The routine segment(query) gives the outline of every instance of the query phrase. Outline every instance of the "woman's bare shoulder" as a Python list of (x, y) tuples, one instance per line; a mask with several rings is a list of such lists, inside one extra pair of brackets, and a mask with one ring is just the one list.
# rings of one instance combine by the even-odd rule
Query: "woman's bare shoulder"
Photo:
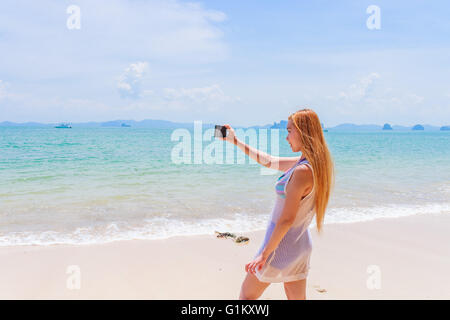
[(293, 184), (304, 189), (308, 189), (312, 188), (314, 182), (314, 178), (313, 173), (310, 167), (304, 164), (300, 164), (293, 170), (291, 180), (293, 180)]
[(313, 174), (312, 170), (308, 165), (304, 164), (299, 164), (294, 170), (293, 175), (295, 175), (299, 178), (308, 180), (313, 179)]
[(312, 191), (313, 183), (314, 183), (312, 170), (306, 165), (298, 165), (293, 171), (290, 178), (290, 181), (287, 186), (286, 193), (291, 195), (296, 199), (301, 199)]

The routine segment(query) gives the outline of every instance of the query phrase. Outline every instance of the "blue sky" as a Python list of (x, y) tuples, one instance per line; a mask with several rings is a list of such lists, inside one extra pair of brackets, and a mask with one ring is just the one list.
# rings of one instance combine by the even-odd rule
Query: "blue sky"
[[(241, 1), (230, 0), (190, 2), (180, 1), (127, 0), (15, 1), (1, 0), (0, 8), (0, 121), (78, 122), (123, 119), (161, 119), (184, 122), (198, 120), (236, 125), (266, 124), (284, 119), (303, 106), (316, 110), (324, 124), (329, 127), (343, 122), (412, 125), (418, 123), (440, 125), (450, 125), (450, 3), (446, 1)], [(369, 30), (365, 24), (370, 15), (365, 11), (370, 4), (380, 7), (381, 29)], [(80, 7), (80, 29), (67, 29), (67, 9), (71, 4)]]

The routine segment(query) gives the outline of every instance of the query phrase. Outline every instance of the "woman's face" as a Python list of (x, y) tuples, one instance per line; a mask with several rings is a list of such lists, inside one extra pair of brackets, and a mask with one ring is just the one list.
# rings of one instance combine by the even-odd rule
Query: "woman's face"
[(287, 128), (288, 134), (286, 138), (286, 139), (290, 145), (293, 152), (299, 152), (301, 151), (300, 138), (300, 134), (295, 126), (292, 121), (293, 120), (288, 120)]

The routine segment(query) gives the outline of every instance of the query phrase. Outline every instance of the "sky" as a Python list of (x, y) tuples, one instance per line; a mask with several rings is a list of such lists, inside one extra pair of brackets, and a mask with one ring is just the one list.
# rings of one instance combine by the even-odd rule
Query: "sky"
[[(310, 108), (316, 111), (325, 126), (333, 126), (341, 123), (411, 125), (417, 124), (450, 125), (450, 1), (380, 1), (348, 0), (334, 1), (263, 1), (211, 0), (207, 1), (151, 0), (41, 0), (37, 1), (1, 0), (0, 5), (0, 121), (28, 122), (33, 121), (45, 123), (156, 119), (183, 122), (199, 121), (239, 126), (262, 125), (285, 120), (292, 113), (303, 108)], [(378, 11), (368, 10), (375, 5)]]

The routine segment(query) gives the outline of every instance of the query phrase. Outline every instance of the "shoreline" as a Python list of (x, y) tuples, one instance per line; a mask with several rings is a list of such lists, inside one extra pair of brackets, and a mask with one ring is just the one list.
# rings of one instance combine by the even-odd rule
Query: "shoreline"
[[(245, 276), (244, 266), (254, 255), (262, 242), (265, 230), (243, 233), (251, 239), (248, 245), (238, 245), (228, 239), (218, 239), (213, 235), (174, 236), (166, 239), (150, 240), (120, 240), (107, 243), (82, 245), (62, 244), (0, 247), (2, 262), (0, 269), (0, 299), (233, 299), (238, 299), (240, 286)], [(313, 250), (307, 284), (307, 299), (450, 299), (450, 279), (446, 273), (450, 268), (450, 254), (448, 229), (450, 225), (450, 214), (418, 214), (412, 216), (392, 218), (381, 218), (369, 221), (325, 224), (323, 234), (318, 236), (316, 229), (310, 229), (313, 240)], [(282, 284), (271, 284), (260, 299), (286, 299)], [(76, 288), (74, 278), (79, 275), (80, 290)]]
[[(270, 215), (265, 216), (264, 221), (259, 229), (254, 229), (240, 228), (247, 222), (252, 225), (254, 221), (246, 221), (236, 224), (237, 219), (222, 222), (220, 226), (215, 224), (208, 227), (203, 226), (199, 233), (191, 233), (160, 236), (150, 236), (146, 237), (141, 235), (131, 238), (123, 237), (120, 233), (105, 239), (101, 236), (95, 237), (89, 241), (77, 240), (71, 240), (73, 233), (66, 234), (62, 233), (51, 240), (37, 240), (40, 234), (56, 232), (52, 231), (41, 231), (36, 234), (30, 234), (20, 235), (21, 238), (27, 239), (28, 243), (24, 243), (20, 240), (14, 239), (8, 241), (14, 244), (5, 243), (4, 239), (1, 239), (0, 248), (4, 248), (36, 246), (50, 247), (53, 246), (87, 246), (114, 243), (124, 241), (143, 241), (164, 240), (171, 239), (175, 237), (192, 237), (213, 235), (215, 230), (222, 232), (228, 231), (244, 235), (250, 233), (264, 231)], [(437, 203), (419, 207), (414, 205), (409, 207), (401, 206), (389, 206), (376, 208), (378, 215), (356, 218), (352, 215), (361, 208), (341, 209), (349, 216), (346, 220), (341, 220), (329, 215), (325, 217), (325, 225), (349, 224), (376, 221), (386, 219), (388, 220), (415, 216), (440, 215), (450, 214), (450, 204)], [(401, 215), (389, 215), (385, 213), (393, 210), (402, 210)], [(83, 236), (92, 237), (91, 233), (88, 233)], [(240, 229), (239, 228), (251, 231), (235, 231)], [(331, 207), (330, 211), (337, 210)], [(110, 224), (115, 226), (115, 221)], [(229, 227), (223, 227), (225, 223)], [(189, 228), (195, 228), (192, 224)], [(411, 211), (405, 214), (404, 211)], [(58, 240), (59, 237), (65, 240)], [(311, 225), (315, 224), (315, 219)], [(340, 215), (344, 214), (341, 211)]]

